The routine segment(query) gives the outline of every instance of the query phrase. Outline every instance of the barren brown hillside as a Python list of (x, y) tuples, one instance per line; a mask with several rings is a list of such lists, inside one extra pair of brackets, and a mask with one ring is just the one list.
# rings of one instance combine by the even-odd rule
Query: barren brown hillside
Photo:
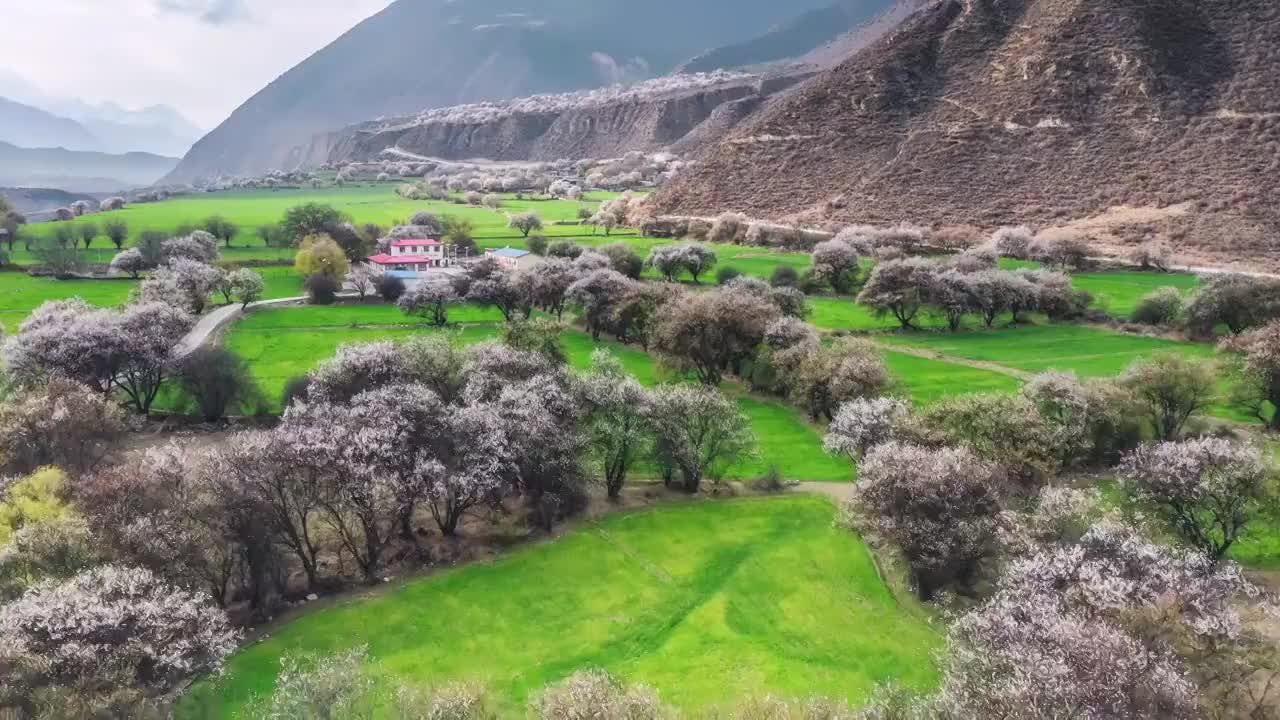
[[(883, 39), (780, 100), (705, 153), (697, 165), (654, 197), (657, 211), (702, 214), (738, 209), (756, 216), (838, 222), (891, 222), (1058, 225), (1087, 218), (1144, 218), (1133, 226), (1087, 223), (1119, 244), (1152, 232), (1166, 233), (1194, 257), (1280, 268), (1280, 4), (1273, 0), (937, 0)], [(1144, 212), (1114, 212), (1122, 206)]]

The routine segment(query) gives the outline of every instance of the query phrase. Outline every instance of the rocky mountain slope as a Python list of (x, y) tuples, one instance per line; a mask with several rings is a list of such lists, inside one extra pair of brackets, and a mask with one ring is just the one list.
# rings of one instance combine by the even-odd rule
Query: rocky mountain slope
[(641, 84), (624, 91), (602, 91), (556, 96), (537, 96), (508, 103), (457, 107), (412, 116), (365, 123), (315, 139), (305, 151), (304, 164), (340, 163), (398, 157), (440, 158), (449, 160), (484, 159), (507, 161), (551, 161), (561, 158), (614, 158), (632, 150), (651, 152), (672, 148), (687, 153), (722, 137), (771, 97), (796, 83), (804, 76), (793, 74), (768, 77), (744, 74), (718, 73), (692, 76), (674, 76)]
[(1277, 233), (1280, 228), (1280, 118), (1280, 3), (1261, 0), (936, 0), (879, 41), (774, 103), (702, 155), (697, 164), (654, 197), (655, 211), (705, 214), (737, 209), (757, 216), (835, 222), (891, 222), (1053, 225), (1108, 217), (1120, 226), (1140, 217), (1145, 230), (1117, 231), (1118, 240), (1132, 240), (1135, 232), (1163, 232), (1187, 248), (1225, 260), (1280, 262)]
[(687, 59), (712, 48), (754, 37), (801, 13), (831, 4), (831, 0), (733, 0), (474, 0), (397, 0), (270, 84), (234, 112), (228, 120), (196, 144), (168, 180), (180, 183), (218, 174), (251, 174), (298, 164), (296, 149), (314, 135), (374, 117), (402, 115), (428, 108), (576, 90), (665, 74)]

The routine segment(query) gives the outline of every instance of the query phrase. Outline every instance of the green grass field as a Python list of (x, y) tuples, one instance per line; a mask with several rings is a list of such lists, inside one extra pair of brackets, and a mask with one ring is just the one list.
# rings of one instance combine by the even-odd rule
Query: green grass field
[(888, 334), (879, 338), (885, 343), (926, 350), (962, 359), (989, 362), (1029, 373), (1051, 370), (1073, 371), (1083, 377), (1111, 376), (1121, 372), (1137, 359), (1157, 352), (1172, 351), (1200, 357), (1212, 356), (1216, 350), (1210, 345), (1115, 333), (1106, 329), (1080, 325), (1047, 324), (954, 333), (940, 332)]
[(598, 667), (658, 689), (664, 701), (688, 711), (706, 711), (767, 694), (799, 698), (822, 695), (862, 702), (878, 683), (891, 681), (922, 689), (937, 682), (931, 656), (941, 638), (912, 599), (896, 600), (884, 585), (865, 546), (852, 533), (833, 527), (834, 507), (828, 500), (804, 495), (676, 505), (605, 517), (555, 541), (518, 550), (491, 563), (475, 564), (309, 612), (231, 658), (221, 679), (197, 684), (178, 706), (180, 718), (234, 718), (253, 696), (271, 691), (284, 653), (325, 653), (366, 645), (379, 683), (389, 688), (401, 681), (434, 684), (453, 680), (480, 681), (492, 688), (502, 717), (522, 717), (531, 693), (583, 667)]
[[(35, 277), (22, 272), (0, 272), (0, 326), (7, 332), (15, 332), (23, 320), (35, 309), (45, 302), (78, 297), (93, 305), (107, 307), (123, 305), (138, 282), (129, 279), (75, 280), (60, 280), (49, 277)], [(263, 298), (270, 299), (300, 296), (304, 294), (301, 278), (289, 267), (259, 267), (253, 269), (264, 277), (266, 287)]]
[[(477, 241), (484, 247), (500, 247), (505, 244), (517, 245), (521, 237), (519, 232), (506, 227), (506, 213), (536, 212), (548, 223), (542, 233), (554, 237), (590, 234), (590, 229), (572, 225), (554, 225), (558, 221), (576, 221), (579, 207), (595, 208), (601, 201), (617, 197), (615, 193), (591, 193), (581, 202), (562, 200), (507, 200), (499, 211), (441, 201), (408, 201), (394, 194), (396, 183), (355, 185), (339, 188), (288, 190), (257, 190), (193, 194), (161, 202), (132, 205), (118, 211), (93, 214), (74, 220), (70, 224), (96, 223), (100, 228), (107, 220), (119, 219), (127, 222), (130, 232), (130, 244), (146, 230), (172, 233), (183, 224), (197, 225), (208, 216), (219, 215), (238, 225), (240, 230), (229, 249), (223, 249), (223, 259), (231, 262), (255, 259), (292, 259), (292, 248), (267, 248), (255, 234), (258, 226), (280, 222), (287, 210), (296, 205), (312, 202), (329, 204), (351, 216), (356, 223), (370, 222), (385, 225), (406, 221), (414, 212), (425, 210), (467, 218), (474, 223)], [(91, 262), (108, 262), (116, 251), (105, 237), (98, 237), (84, 257)], [(55, 223), (36, 223), (23, 230), (35, 239), (46, 237), (54, 231)], [(30, 265), (35, 260), (20, 242), (14, 246), (13, 262)], [(614, 235), (620, 238), (635, 234), (622, 229)]]
[(6, 332), (15, 332), (27, 315), (45, 302), (80, 297), (91, 304), (106, 307), (121, 305), (127, 301), (130, 292), (136, 283), (126, 280), (60, 280), (44, 277), (32, 277), (23, 272), (0, 272), (0, 323)]
[[(390, 340), (403, 340), (423, 332), (442, 332), (426, 326), (406, 327), (412, 321), (390, 305), (337, 305), (325, 308), (305, 306), (259, 310), (233, 327), (224, 340), (227, 347), (241, 355), (249, 364), (270, 408), (278, 411), (284, 387), (290, 378), (304, 374), (333, 355), (342, 344)], [(807, 422), (796, 409), (775, 400), (749, 397), (728, 386), (726, 390), (735, 393), (744, 412), (750, 418), (759, 442), (759, 455), (728, 469), (726, 476), (731, 479), (752, 479), (762, 475), (773, 465), (787, 478), (797, 480), (845, 481), (852, 477), (848, 462), (824, 454), (819, 429)], [(616, 354), (627, 370), (648, 386), (674, 380), (650, 356), (635, 348), (606, 341), (594, 342), (587, 334), (571, 330), (563, 334), (564, 346), (572, 367), (586, 368), (593, 350), (603, 346)], [(464, 306), (451, 312), (452, 322), (477, 323), (442, 331), (458, 333), (460, 341), (468, 345), (498, 336), (500, 317), (495, 310)]]
[(1072, 277), (1074, 286), (1093, 294), (1096, 306), (1105, 310), (1114, 317), (1128, 318), (1142, 297), (1161, 287), (1174, 287), (1187, 296), (1201, 284), (1199, 276), (1182, 273), (1165, 273), (1130, 271), (1110, 271), (1091, 273), (1074, 273)]
[(995, 392), (1016, 392), (1022, 383), (1015, 377), (988, 370), (886, 350), (884, 354), (886, 364), (902, 385), (908, 397), (917, 404), (928, 404), (942, 398), (961, 394)]

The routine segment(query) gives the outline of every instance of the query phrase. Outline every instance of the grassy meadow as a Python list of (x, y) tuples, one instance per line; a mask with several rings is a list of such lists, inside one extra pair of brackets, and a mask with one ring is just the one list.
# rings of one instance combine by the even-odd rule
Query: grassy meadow
[[(235, 325), (224, 339), (225, 346), (242, 356), (249, 364), (271, 410), (280, 411), (283, 389), (290, 379), (304, 374), (332, 356), (342, 344), (406, 339), (416, 334), (438, 332), (455, 333), (460, 343), (471, 344), (499, 337), (502, 319), (497, 310), (468, 306), (451, 310), (450, 321), (462, 325), (443, 330), (417, 324), (389, 305), (341, 305), (322, 308), (303, 306), (259, 310)], [(777, 466), (787, 478), (797, 480), (844, 481), (852, 477), (848, 462), (823, 453), (820, 430), (795, 409), (776, 399), (753, 397), (732, 386), (725, 387), (736, 395), (743, 412), (749, 417), (759, 441), (759, 455), (726, 470), (729, 479), (753, 479), (761, 476), (772, 466)], [(564, 345), (571, 367), (586, 368), (595, 349), (603, 347), (615, 353), (628, 371), (647, 386), (680, 380), (669, 375), (648, 355), (636, 348), (606, 341), (595, 342), (586, 334), (572, 329), (564, 334)]]
[(882, 681), (925, 689), (937, 681), (932, 656), (941, 638), (913, 599), (896, 599), (882, 582), (869, 552), (854, 534), (834, 526), (835, 507), (828, 500), (808, 495), (683, 504), (614, 515), (581, 527), (554, 542), (523, 548), (489, 563), (479, 563), (358, 596), (306, 614), (230, 658), (223, 676), (197, 684), (178, 706), (178, 718), (236, 718), (254, 696), (270, 692), (285, 654), (329, 653), (365, 644), (380, 687), (392, 688), (399, 682), (479, 681), (491, 687), (501, 716), (521, 716), (532, 693), (582, 667), (598, 667), (658, 689), (664, 701), (687, 711), (709, 711), (744, 697), (821, 695), (861, 702)]

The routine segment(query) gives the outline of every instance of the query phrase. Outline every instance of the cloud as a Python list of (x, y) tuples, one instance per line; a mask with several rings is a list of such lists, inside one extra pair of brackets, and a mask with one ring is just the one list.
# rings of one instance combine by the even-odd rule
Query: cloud
[(202, 22), (214, 25), (221, 25), (247, 19), (250, 15), (245, 0), (156, 0), (156, 8), (163, 13), (172, 13), (194, 17)]

